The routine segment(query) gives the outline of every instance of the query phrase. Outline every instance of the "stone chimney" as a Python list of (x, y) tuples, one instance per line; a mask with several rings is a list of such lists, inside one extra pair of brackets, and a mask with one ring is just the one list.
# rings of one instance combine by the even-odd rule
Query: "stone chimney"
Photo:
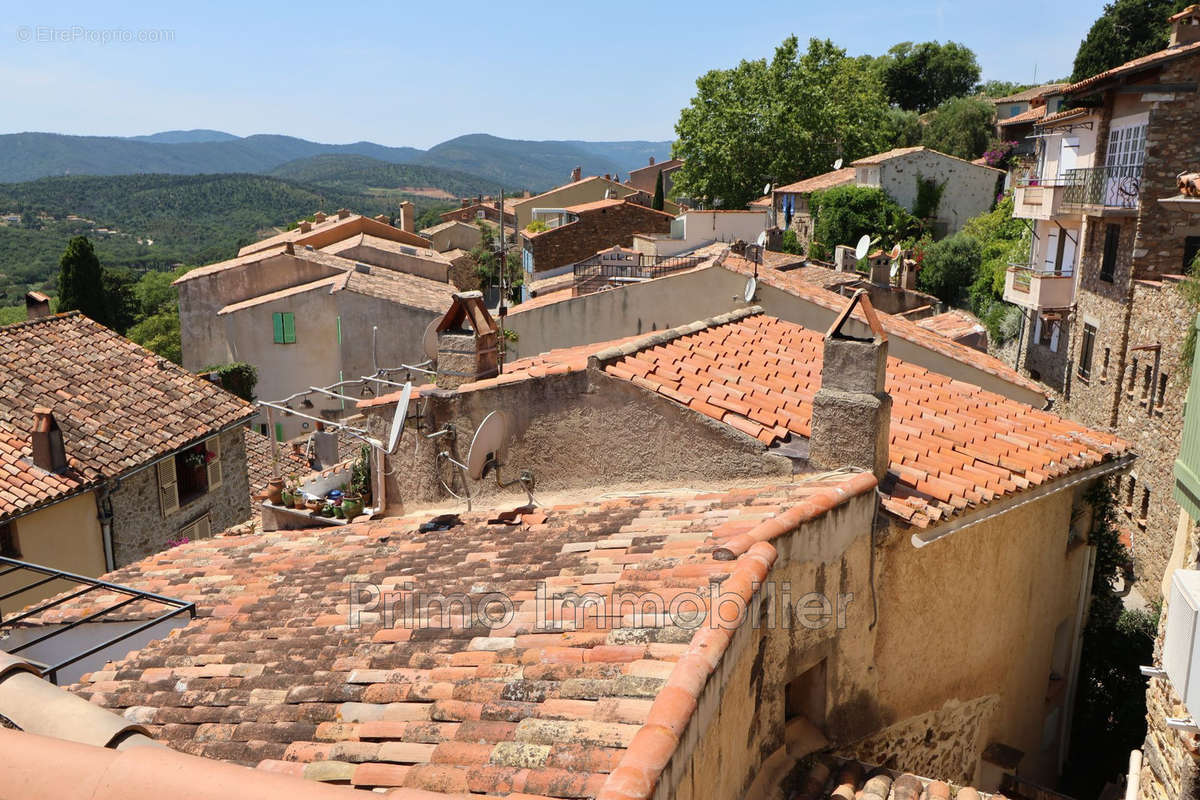
[(498, 328), (487, 309), (480, 291), (454, 293), (451, 307), (437, 325), (438, 351), (435, 382), (439, 388), (454, 389), (463, 384), (498, 375)]
[(289, 255), (294, 255), (295, 247), (294, 249), (294, 244), (291, 240), (284, 243), (284, 252)]
[(582, 174), (581, 166), (577, 166), (571, 171), (570, 178), (570, 182), (576, 182), (581, 180)]
[(493, 207), (497, 210), (501, 210), (502, 206), (501, 200), (497, 198), (493, 202)]
[(307, 233), (311, 231), (312, 226), (310, 222), (306, 220), (300, 220), (298, 223), (298, 228), (301, 233)]
[(400, 228), (405, 231), (413, 233), (415, 226), (415, 213), (414, 204), (410, 201), (405, 201), (400, 204)]
[(50, 315), (50, 298), (43, 293), (36, 291), (31, 291), (26, 293), (25, 298), (25, 302), (27, 314), (27, 319), (34, 319)]
[(655, 163), (655, 159), (653, 155), (649, 156), (648, 165), (652, 167)]
[(1168, 19), (1172, 25), (1171, 30), (1169, 46), (1174, 47), (1190, 44), (1200, 40), (1200, 5), (1191, 5)]
[(338, 219), (347, 219), (351, 214), (350, 210), (345, 208), (340, 208), (337, 213)]
[(379, 214), (374, 217), (374, 220), (385, 224), (389, 224), (389, 217), (385, 214)]
[(868, 256), (869, 272), (869, 279), (871, 283), (878, 286), (891, 287), (891, 269), (892, 261), (889, 254), (880, 251), (876, 251)]
[[(887, 353), (886, 335), (865, 290), (858, 290), (825, 335), (821, 388), (814, 397), (811, 423), (810, 462), (817, 467), (830, 470), (848, 466), (870, 471), (880, 480), (886, 475), (889, 462), (890, 416), (892, 401), (885, 389)], [(860, 307), (866, 320), (865, 336), (856, 336), (850, 332), (855, 329), (862, 330), (862, 323), (850, 317), (856, 305)]]
[(855, 248), (844, 245), (836, 245), (834, 255), (835, 270), (843, 272), (854, 272), (856, 268)]
[(314, 214), (314, 218), (315, 222), (319, 224), (324, 222), (327, 218), (323, 211), (319, 211)]
[(51, 472), (58, 472), (66, 469), (67, 461), (62, 433), (49, 407), (34, 407), (34, 416), (31, 440), (33, 461), (38, 467)]
[(916, 261), (902, 256), (901, 261), (900, 285), (902, 289), (911, 290), (916, 290), (916, 279), (917, 271), (916, 266)]

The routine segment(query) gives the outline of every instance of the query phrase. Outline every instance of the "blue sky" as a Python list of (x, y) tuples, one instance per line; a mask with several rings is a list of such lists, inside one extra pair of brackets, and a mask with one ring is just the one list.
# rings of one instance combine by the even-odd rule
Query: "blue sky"
[[(326, 142), (375, 141), (383, 144), (425, 147), (463, 133), (484, 132), (520, 139), (669, 139), (679, 110), (692, 96), (695, 78), (706, 70), (768, 55), (785, 35), (829, 37), (852, 54), (879, 54), (898, 41), (958, 40), (975, 50), (986, 78), (1032, 82), (1052, 78), (1068, 75), (1077, 45), (1103, 7), (1103, 0), (978, 2), (960, 0), (721, 2), (660, 2), (656, 0), (548, 3), (398, 2), (227, 2), (33, 3), (8, 0), (0, 28), (0, 133), (33, 130), (80, 134), (129, 135), (179, 128), (215, 128), (237, 134), (283, 133)], [(113, 30), (126, 37), (170, 32), (168, 42), (96, 42)]]

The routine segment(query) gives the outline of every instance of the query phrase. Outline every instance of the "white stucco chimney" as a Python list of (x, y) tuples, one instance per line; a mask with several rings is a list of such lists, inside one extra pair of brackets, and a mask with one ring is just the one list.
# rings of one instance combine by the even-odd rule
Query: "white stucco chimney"
[(400, 204), (400, 228), (405, 231), (412, 233), (415, 227), (415, 209), (414, 204), (410, 201), (405, 201)]

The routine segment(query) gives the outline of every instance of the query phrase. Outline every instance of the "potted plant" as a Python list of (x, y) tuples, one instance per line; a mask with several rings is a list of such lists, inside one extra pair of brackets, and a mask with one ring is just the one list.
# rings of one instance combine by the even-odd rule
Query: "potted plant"
[(306, 500), (303, 491), (297, 486), (295, 490), (293, 500), (295, 509), (302, 510), (306, 508)]
[(362, 513), (364, 508), (362, 498), (352, 490), (343, 495), (341, 506), (347, 520), (351, 520), (358, 516)]
[(267, 494), (268, 502), (274, 505), (282, 505), (282, 495), (284, 487), (284, 480), (280, 477), (275, 476), (268, 481), (267, 488)]
[(364, 505), (370, 502), (371, 490), (370, 445), (363, 445), (359, 457), (352, 466), (349, 489), (350, 493), (357, 495)]
[(292, 508), (294, 501), (294, 495), (293, 491), (294, 487), (290, 485), (285, 485), (281, 493), (281, 504), (286, 508)]
[(319, 514), (324, 504), (322, 500), (318, 498), (313, 498), (311, 497), (306, 499), (306, 503), (305, 504), (307, 509), (315, 514)]

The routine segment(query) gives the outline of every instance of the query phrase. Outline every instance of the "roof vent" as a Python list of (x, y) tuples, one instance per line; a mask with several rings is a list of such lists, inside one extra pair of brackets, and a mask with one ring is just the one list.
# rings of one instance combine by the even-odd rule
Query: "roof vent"
[(417, 250), (414, 248), (406, 246), (400, 246), (400, 251), (406, 255), (415, 256), (417, 255)]
[(314, 246), (310, 244), (306, 244), (305, 246), (305, 250), (310, 251), (315, 251), (315, 250)]
[(370, 274), (370, 268), (368, 265), (361, 262), (356, 262), (354, 265), (355, 271), (361, 273), (366, 274)]

